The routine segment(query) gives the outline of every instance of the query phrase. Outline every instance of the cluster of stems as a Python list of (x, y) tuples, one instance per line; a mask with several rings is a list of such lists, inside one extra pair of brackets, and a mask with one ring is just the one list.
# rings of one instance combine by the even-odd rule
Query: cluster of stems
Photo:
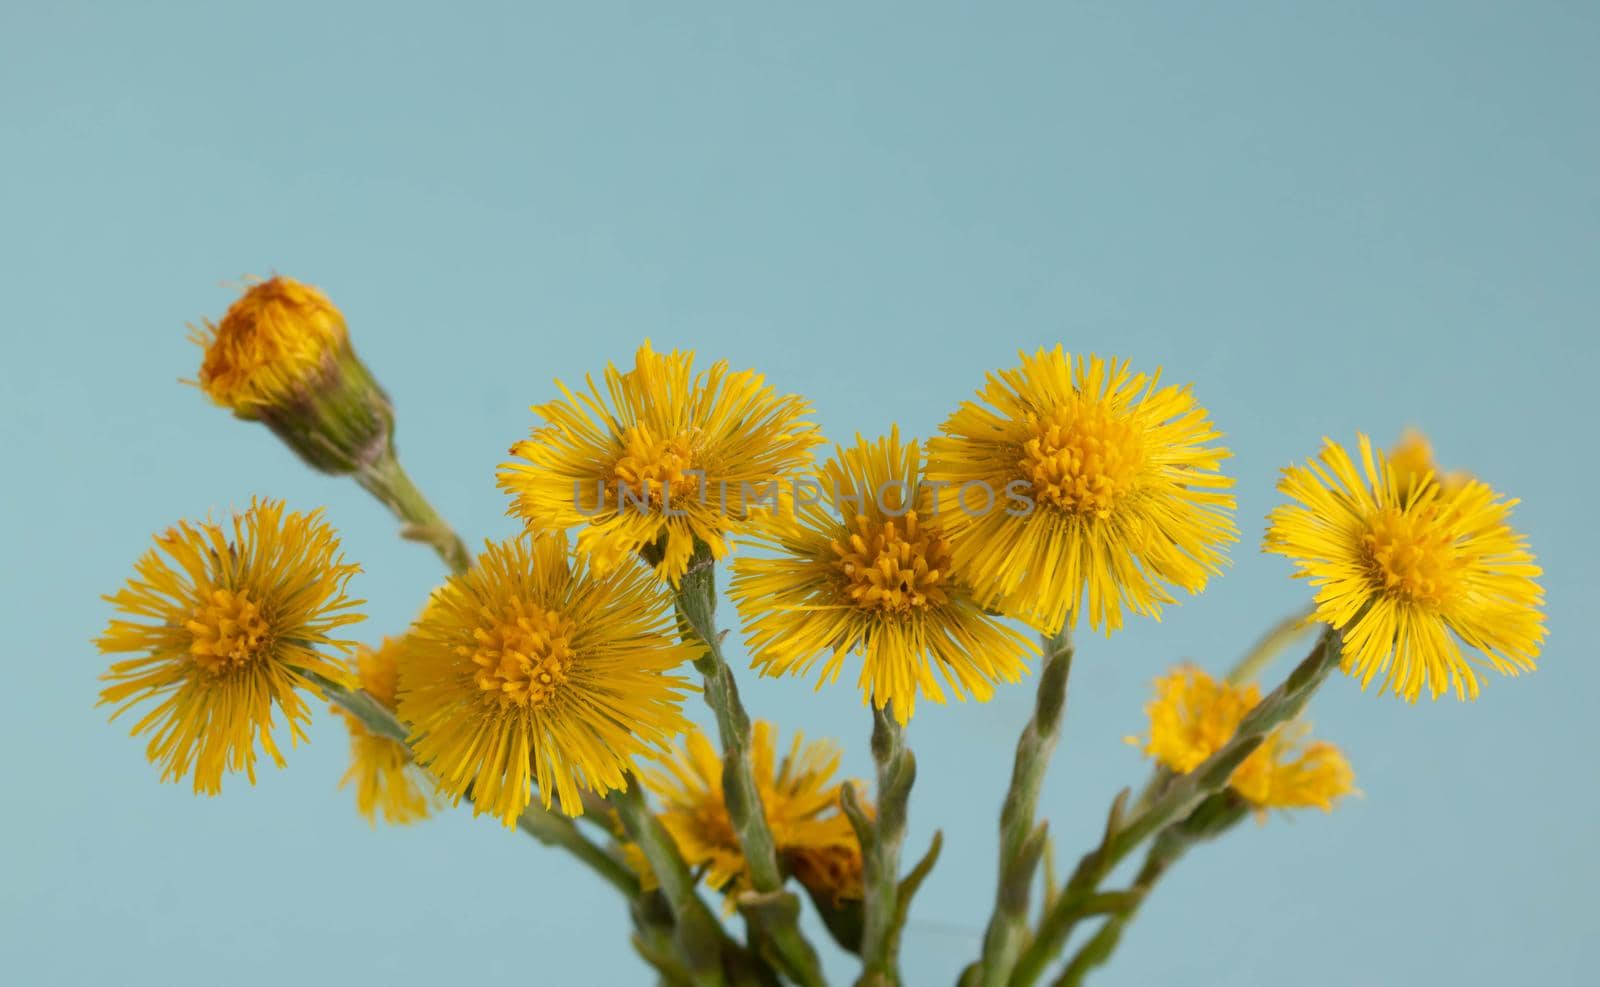
[[(1220, 835), (1246, 814), (1246, 806), (1226, 788), (1231, 775), (1274, 729), (1297, 717), (1338, 660), (1338, 635), (1325, 629), (1307, 657), (1244, 718), (1231, 741), (1186, 775), (1157, 770), (1136, 801), (1126, 789), (1114, 799), (1099, 844), (1083, 856), (1063, 886), (1054, 877), (1047, 823), (1035, 818), (1045, 777), (1060, 732), (1075, 649), (1068, 631), (1044, 638), (1036, 705), (1019, 741), (999, 823), (999, 850), (994, 904), (977, 959), (962, 971), (957, 987), (1030, 987), (1040, 981), (1080, 923), (1098, 917), (1102, 923), (1068, 958), (1051, 985), (1076, 985), (1112, 955), (1126, 927), (1158, 880), (1196, 843)], [(703, 695), (715, 717), (722, 753), (722, 785), (727, 812), (745, 859), (749, 888), (733, 898), (746, 926), (746, 940), (738, 942), (697, 890), (697, 879), (635, 782), (590, 807), (601, 829), (613, 817), (649, 863), (658, 887), (647, 892), (613, 847), (592, 840), (575, 821), (533, 801), (517, 821), (519, 830), (567, 853), (625, 896), (634, 928), (633, 945), (667, 987), (824, 987), (820, 958), (799, 927), (800, 899), (792, 892), (767, 820), (750, 757), (751, 725), (715, 624), (716, 587), (711, 550), (699, 544), (674, 596), (680, 634), (702, 651), (694, 663), (703, 680)], [(937, 860), (942, 843), (939, 833), (913, 869), (901, 874), (901, 852), (917, 763), (891, 707), (873, 701), (871, 745), (877, 780), (876, 810), (866, 807), (852, 785), (843, 787), (840, 801), (860, 843), (864, 891), (857, 951), (862, 965), (855, 987), (903, 987), (898, 951), (911, 900)], [(391, 454), (356, 477), (403, 521), (403, 535), (432, 546), (453, 572), (464, 572), (471, 560), (461, 540), (427, 502)], [(377, 735), (408, 743), (408, 732), (389, 709), (365, 693), (321, 680), (325, 693)], [(1252, 677), (1272, 654), (1305, 630), (1303, 615), (1272, 629), (1231, 678)], [(1125, 889), (1103, 889), (1119, 864), (1148, 841), (1145, 859)], [(1044, 886), (1036, 918), (1029, 921), (1034, 884)]]

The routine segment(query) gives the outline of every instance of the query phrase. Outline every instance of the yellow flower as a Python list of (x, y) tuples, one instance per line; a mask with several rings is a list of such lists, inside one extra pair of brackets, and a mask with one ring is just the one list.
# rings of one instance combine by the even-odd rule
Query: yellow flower
[(1452, 495), (1472, 481), (1472, 475), (1464, 471), (1442, 471), (1435, 460), (1431, 443), (1419, 429), (1407, 428), (1399, 441), (1388, 454), (1388, 460), (1395, 473), (1399, 495), (1403, 500), (1415, 489), (1423, 485), (1430, 475), (1438, 484), (1443, 495)]
[[(841, 813), (827, 819), (831, 834), (825, 839), (819, 839), (816, 844), (792, 848), (784, 853), (783, 859), (792, 874), (811, 894), (837, 908), (851, 901), (860, 902), (864, 897), (863, 862), (859, 843), (848, 819)], [(872, 805), (863, 803), (863, 810), (872, 815)]]
[[(375, 824), (379, 814), (390, 824), (404, 825), (424, 819), (430, 814), (429, 791), (431, 784), (420, 770), (414, 768), (409, 750), (402, 742), (369, 731), (358, 717), (335, 705), (333, 710), (344, 719), (351, 737), (351, 764), (339, 783), (341, 788), (354, 785), (358, 810), (369, 822)], [(396, 703), (397, 655), (407, 643), (406, 638), (385, 638), (379, 648), (358, 647), (356, 653), (357, 679), (359, 687), (392, 711)]]
[[(703, 734), (695, 730), (658, 766), (641, 770), (642, 782), (663, 804), (658, 816), (691, 868), (706, 868), (706, 880), (710, 887), (730, 894), (744, 889), (748, 883), (741, 846), (723, 800), (722, 758)], [(776, 759), (776, 729), (771, 722), (758, 721), (753, 725), (750, 755), (756, 783), (778, 854), (856, 842), (847, 822), (841, 830), (838, 814), (839, 783), (832, 780), (842, 753), (833, 742), (806, 743), (798, 731), (781, 763)]]
[(211, 522), (182, 522), (156, 537), (156, 547), (136, 562), (134, 579), (107, 600), (130, 619), (113, 619), (96, 643), (102, 653), (140, 655), (111, 665), (99, 702), (116, 706), (112, 719), (145, 700), (158, 701), (132, 728), (133, 735), (154, 731), (145, 752), (152, 763), (162, 764), (162, 780), (178, 780), (192, 771), (195, 792), (218, 794), (223, 773), (243, 771), (254, 781), (257, 740), (278, 767), (285, 763), (272, 734), (274, 709), (282, 710), (292, 744), (304, 739), (311, 711), (296, 689), (321, 695), (313, 675), (344, 684), (349, 676), (342, 663), (321, 653), (323, 649), (348, 650), (352, 643), (329, 636), (335, 629), (362, 619), (344, 592), (357, 566), (343, 564), (336, 535), (319, 512), (285, 514), (282, 502), (255, 500), (243, 514), (234, 514), (230, 530)]
[[(1260, 700), (1259, 688), (1253, 684), (1238, 686), (1213, 679), (1199, 667), (1183, 666), (1156, 681), (1156, 696), (1146, 707), (1150, 725), (1149, 739), (1128, 738), (1158, 763), (1180, 775), (1192, 771), (1232, 739), (1241, 721)], [(1324, 742), (1303, 742), (1304, 725), (1289, 724), (1274, 731), (1231, 775), (1228, 786), (1258, 810), (1316, 807), (1329, 812), (1336, 800), (1354, 791), (1354, 775), (1343, 755), (1334, 745)]]
[(978, 402), (964, 402), (929, 444), (928, 480), (942, 484), (939, 502), (957, 565), (982, 603), (1050, 634), (1077, 623), (1086, 593), (1090, 624), (1109, 633), (1122, 625), (1124, 610), (1159, 617), (1161, 604), (1175, 602), (1168, 585), (1198, 594), (1225, 561), (1224, 545), (1236, 539), (1230, 478), (1217, 472), (1228, 450), (1208, 444), (1221, 437), (1187, 387), (1159, 386), (1160, 375), (1132, 374), (1126, 361), (1067, 355), (1059, 348), (1022, 356), (1022, 366), (990, 375)]
[(675, 584), (685, 571), (697, 540), (707, 543), (716, 559), (727, 554), (729, 533), (743, 532), (781, 496), (796, 472), (810, 461), (809, 448), (822, 440), (806, 419), (810, 406), (797, 396), (779, 396), (755, 371), (730, 372), (724, 360), (695, 376), (692, 352), (655, 353), (648, 342), (637, 351), (635, 369), (625, 372), (610, 364), (604, 374), (609, 401), (590, 379), (587, 393), (574, 393), (558, 382), (565, 398), (532, 408), (546, 423), (510, 450), (523, 461), (503, 464), (498, 485), (513, 497), (511, 511), (535, 530), (564, 530), (581, 525), (576, 548), (602, 570), (644, 547), (659, 557), (658, 573)]
[(623, 788), (634, 758), (689, 728), (679, 709), (687, 681), (669, 672), (696, 652), (676, 641), (668, 598), (643, 567), (632, 563), (598, 576), (581, 560), (569, 560), (565, 535), (525, 535), (487, 548), (470, 570), (436, 591), (399, 656), (399, 715), (412, 731), (412, 751), (437, 779), (441, 790), (457, 801), (470, 792), (475, 812), (489, 811), (511, 826), (531, 800), (530, 782), (536, 783), (544, 805), (575, 816), (582, 813), (581, 789), (603, 792)]
[(758, 543), (779, 553), (774, 557), (736, 559), (731, 592), (747, 627), (754, 666), (767, 675), (807, 674), (825, 654), (817, 685), (836, 680), (847, 654), (864, 656), (858, 683), (864, 701), (889, 704), (902, 725), (912, 717), (918, 692), (937, 703), (946, 701), (940, 678), (958, 698), (989, 699), (996, 680), (1016, 681), (1025, 669), (1024, 656), (1037, 651), (1026, 638), (985, 613), (956, 575), (945, 533), (950, 518), (937, 514), (933, 492), (922, 477), (917, 443), (901, 444), (897, 428), (890, 436), (837, 451), (808, 496), (796, 496), (794, 508), (758, 535)]
[[(1523, 536), (1508, 525), (1511, 502), (1478, 480), (1469, 480), (1448, 496), (1436, 481), (1413, 483), (1372, 448), (1368, 437), (1361, 435), (1361, 469), (1342, 447), (1328, 439), (1317, 461), (1286, 469), (1278, 489), (1295, 501), (1272, 511), (1264, 550), (1289, 557), (1317, 591), (1315, 618), (1343, 632), (1342, 667), (1366, 686), (1381, 674), (1380, 688), (1414, 702), (1425, 688), (1433, 698), (1452, 687), (1459, 698), (1476, 698), (1480, 686), (1473, 660), (1509, 676), (1533, 669), (1545, 633), (1539, 570)], [(1469, 660), (1461, 644), (1482, 655)]]
[(389, 399), (351, 347), (343, 316), (318, 289), (285, 277), (275, 277), (252, 285), (228, 310), (219, 325), (208, 321), (190, 337), (205, 350), (197, 384), (212, 401), (233, 410), (237, 416), (263, 422), (310, 467), (334, 475), (382, 473), (392, 458), (393, 413)]
[(264, 406), (275, 406), (293, 399), (314, 377), (328, 369), (336, 353), (348, 345), (346, 325), (342, 315), (319, 289), (285, 277), (275, 277), (251, 285), (217, 324), (208, 319), (192, 336), (205, 349), (198, 385), (216, 404), (249, 414)]

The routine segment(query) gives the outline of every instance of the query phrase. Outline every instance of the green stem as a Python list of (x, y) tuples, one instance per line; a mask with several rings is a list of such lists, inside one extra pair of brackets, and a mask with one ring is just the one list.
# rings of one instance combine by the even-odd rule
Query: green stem
[(1057, 741), (1064, 712), (1069, 675), (1075, 651), (1069, 628), (1063, 628), (1057, 635), (1044, 637), (1044, 664), (1039, 680), (1035, 711), (1018, 740), (1011, 781), (1000, 815), (1000, 846), (995, 906), (985, 934), (980, 961), (963, 973), (962, 984), (986, 987), (1005, 987), (1027, 934), (1027, 916), (1032, 885), (1048, 833), (1042, 825), (1036, 828), (1034, 821), (1041, 788)]
[[(628, 868), (603, 848), (585, 838), (571, 819), (549, 811), (536, 803), (531, 803), (518, 820), (518, 827), (547, 845), (563, 848), (630, 899), (639, 893), (638, 880)], [(314, 676), (316, 682), (329, 699), (357, 718), (369, 732), (406, 745), (408, 739), (408, 730), (389, 709), (365, 691), (347, 689), (320, 676)]]
[(402, 522), (401, 537), (431, 545), (454, 574), (464, 573), (470, 566), (472, 559), (465, 545), (450, 526), (434, 509), (404, 471), (391, 445), (386, 444), (374, 461), (362, 467), (355, 475), (357, 482), (389, 508)]
[(903, 729), (896, 719), (891, 702), (879, 707), (874, 699), (871, 705), (874, 719), (871, 746), (877, 770), (878, 805), (875, 818), (869, 818), (859, 803), (853, 786), (844, 786), (842, 805), (856, 830), (862, 848), (864, 893), (861, 957), (864, 969), (856, 987), (897, 987), (900, 983), (898, 964), (899, 935), (906, 916), (899, 900), (903, 892), (899, 877), (900, 852), (904, 838), (909, 796), (916, 775), (915, 758), (904, 743)]
[(1077, 921), (1084, 917), (1084, 905), (1108, 873), (1146, 838), (1193, 811), (1207, 797), (1225, 788), (1235, 769), (1258, 747), (1272, 730), (1298, 716), (1338, 661), (1340, 648), (1338, 634), (1327, 628), (1311, 651), (1288, 678), (1244, 717), (1233, 738), (1190, 773), (1175, 778), (1148, 806), (1125, 822), (1122, 816), (1128, 793), (1124, 792), (1113, 805), (1101, 844), (1083, 857), (1054, 906), (1045, 914), (1031, 943), (1022, 951), (1010, 983), (1012, 987), (1028, 987), (1035, 983), (1052, 957), (1059, 952)]
[(1268, 665), (1284, 650), (1306, 635), (1313, 627), (1308, 621), (1311, 611), (1304, 610), (1281, 620), (1267, 631), (1252, 647), (1227, 675), (1227, 682), (1234, 685), (1244, 685), (1254, 681)]
[(737, 683), (721, 652), (721, 635), (715, 627), (716, 592), (714, 562), (708, 546), (698, 544), (676, 592), (676, 603), (686, 636), (705, 649), (694, 665), (703, 676), (705, 700), (715, 715), (723, 757), (722, 779), (725, 804), (745, 859), (754, 895), (741, 908), (761, 952), (769, 954), (785, 974), (804, 987), (821, 987), (825, 983), (817, 954), (798, 928), (799, 898), (784, 889), (785, 878), (755, 778), (750, 753), (752, 723), (739, 697)]
[(721, 987), (725, 982), (721, 959), (726, 933), (721, 923), (695, 891), (695, 881), (671, 836), (649, 809), (637, 780), (630, 778), (626, 789), (612, 792), (609, 798), (630, 838), (643, 851), (673, 916), (675, 927), (674, 939), (685, 968), (696, 987)]

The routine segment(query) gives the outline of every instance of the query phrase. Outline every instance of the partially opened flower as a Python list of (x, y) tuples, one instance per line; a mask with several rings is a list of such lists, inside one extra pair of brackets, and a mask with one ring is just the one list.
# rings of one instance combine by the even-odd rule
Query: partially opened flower
[(558, 383), (565, 397), (533, 408), (544, 424), (510, 451), (522, 461), (503, 465), (498, 485), (513, 497), (511, 511), (535, 530), (580, 529), (576, 547), (601, 570), (642, 549), (650, 549), (660, 574), (675, 584), (685, 571), (697, 540), (707, 544), (716, 559), (728, 552), (728, 535), (742, 531), (775, 506), (793, 476), (810, 461), (809, 449), (820, 441), (803, 398), (779, 395), (754, 371), (731, 372), (724, 360), (695, 375), (692, 352), (657, 353), (647, 343), (638, 350), (633, 371), (607, 366), (605, 396), (591, 378), (586, 391), (575, 393)]
[(1217, 471), (1230, 452), (1213, 444), (1220, 436), (1187, 386), (1160, 386), (1160, 375), (1132, 374), (1126, 361), (1067, 355), (1059, 348), (1022, 356), (1022, 366), (990, 375), (978, 402), (965, 402), (942, 426), (943, 435), (930, 440), (927, 479), (941, 485), (940, 508), (956, 564), (981, 602), (1050, 634), (1074, 625), (1086, 606), (1091, 626), (1109, 632), (1121, 626), (1125, 611), (1159, 617), (1161, 605), (1173, 602), (1172, 588), (1198, 594), (1225, 563), (1224, 546), (1236, 539), (1230, 478)]
[(1388, 461), (1395, 474), (1398, 495), (1403, 499), (1425, 483), (1430, 476), (1436, 481), (1442, 494), (1448, 496), (1464, 488), (1472, 479), (1471, 474), (1464, 471), (1443, 471), (1435, 460), (1432, 446), (1426, 435), (1416, 428), (1407, 428), (1388, 455)]
[[(1157, 680), (1155, 698), (1146, 706), (1150, 731), (1148, 739), (1129, 738), (1150, 757), (1176, 774), (1188, 774), (1232, 740), (1242, 720), (1260, 701), (1259, 689), (1253, 684), (1240, 686), (1214, 679), (1196, 666), (1183, 666)], [(1228, 786), (1258, 811), (1315, 807), (1329, 812), (1338, 799), (1354, 791), (1354, 774), (1339, 748), (1325, 742), (1304, 742), (1304, 724), (1291, 723), (1274, 730), (1230, 775)]]
[(197, 383), (210, 400), (244, 418), (263, 421), (312, 468), (337, 475), (368, 471), (392, 452), (393, 413), (387, 396), (351, 347), (343, 314), (317, 288), (283, 276), (253, 283), (230, 307), (219, 323), (206, 320), (190, 337), (205, 350)]
[[(418, 821), (430, 815), (431, 782), (413, 763), (409, 749), (401, 741), (369, 731), (359, 718), (338, 705), (334, 710), (346, 723), (351, 739), (351, 764), (339, 782), (341, 788), (353, 786), (359, 813), (372, 824), (381, 816), (388, 823), (402, 825)], [(395, 709), (397, 685), (397, 655), (407, 642), (407, 638), (384, 638), (380, 648), (358, 647), (356, 653), (357, 685), (389, 710)]]
[(362, 619), (344, 590), (358, 567), (343, 563), (337, 537), (318, 511), (285, 513), (283, 502), (257, 500), (225, 526), (210, 522), (182, 522), (156, 537), (156, 547), (136, 562), (134, 579), (108, 599), (125, 618), (113, 619), (96, 643), (103, 653), (138, 655), (112, 664), (100, 702), (117, 706), (112, 718), (143, 702), (155, 703), (132, 728), (133, 734), (152, 733), (146, 751), (149, 761), (162, 764), (162, 780), (178, 780), (192, 772), (195, 792), (217, 794), (224, 772), (244, 772), (254, 782), (257, 743), (280, 768), (285, 763), (273, 733), (275, 713), (282, 713), (292, 744), (304, 739), (311, 709), (299, 691), (321, 695), (317, 676), (344, 685), (350, 679), (344, 664), (328, 652), (347, 651), (353, 643), (333, 637), (338, 628)]
[(564, 534), (526, 535), (487, 548), (471, 569), (437, 590), (399, 655), (398, 715), (413, 733), (411, 748), (450, 798), (472, 797), (475, 812), (492, 812), (510, 826), (530, 802), (534, 783), (544, 804), (574, 816), (582, 813), (581, 790), (605, 792), (622, 788), (635, 759), (689, 728), (679, 708), (689, 683), (671, 671), (696, 653), (675, 638), (668, 597), (644, 567), (634, 562), (596, 575), (582, 559), (570, 559)]
[(1509, 526), (1512, 505), (1480, 480), (1468, 480), (1448, 495), (1435, 478), (1418, 482), (1388, 462), (1362, 434), (1359, 467), (1344, 448), (1328, 439), (1316, 461), (1286, 469), (1278, 489), (1294, 501), (1271, 512), (1264, 550), (1288, 557), (1316, 590), (1315, 618), (1342, 631), (1342, 667), (1366, 686), (1378, 677), (1381, 690), (1415, 701), (1425, 689), (1433, 698), (1452, 688), (1459, 698), (1476, 698), (1480, 687), (1474, 663), (1510, 676), (1533, 669), (1545, 633), (1539, 570), (1523, 536)]
[[(694, 730), (670, 756), (640, 772), (645, 785), (662, 802), (659, 817), (690, 868), (705, 868), (708, 886), (732, 895), (748, 886), (743, 852), (724, 801), (721, 758), (705, 735)], [(750, 754), (755, 779), (776, 850), (786, 858), (793, 853), (855, 843), (855, 837), (839, 811), (839, 784), (834, 778), (842, 753), (833, 742), (807, 742), (797, 731), (782, 762), (777, 759), (775, 726), (766, 720), (753, 723)]]
[(862, 655), (858, 684), (864, 700), (889, 705), (902, 725), (912, 717), (918, 694), (943, 704), (946, 686), (958, 698), (989, 699), (996, 681), (1017, 681), (1035, 647), (1030, 641), (983, 610), (956, 571), (945, 531), (948, 523), (923, 476), (917, 443), (902, 444), (896, 429), (887, 437), (841, 449), (825, 466), (813, 496), (796, 496), (794, 509), (754, 538), (772, 557), (742, 557), (735, 561), (731, 592), (747, 628), (754, 665), (768, 675), (807, 674), (821, 662), (817, 685), (836, 680), (849, 654)]

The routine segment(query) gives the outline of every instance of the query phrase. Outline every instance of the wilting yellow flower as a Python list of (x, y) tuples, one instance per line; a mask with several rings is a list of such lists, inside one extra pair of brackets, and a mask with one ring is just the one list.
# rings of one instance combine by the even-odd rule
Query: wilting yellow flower
[(930, 440), (927, 479), (943, 485), (939, 500), (956, 565), (984, 603), (1050, 634), (1076, 624), (1086, 595), (1091, 626), (1109, 632), (1121, 626), (1124, 610), (1159, 617), (1161, 604), (1174, 602), (1169, 585), (1197, 594), (1224, 563), (1224, 546), (1238, 537), (1232, 521), (1232, 480), (1216, 471), (1230, 452), (1210, 443), (1221, 437), (1187, 387), (1159, 386), (1160, 375), (1132, 374), (1126, 361), (1067, 355), (1059, 348), (1022, 356), (1022, 366), (990, 375), (978, 402), (965, 402), (942, 426), (943, 436)]
[(743, 531), (780, 498), (798, 470), (810, 461), (809, 448), (820, 441), (814, 425), (804, 419), (810, 405), (797, 396), (779, 396), (755, 371), (729, 372), (726, 360), (694, 375), (692, 352), (657, 353), (647, 343), (638, 350), (634, 369), (625, 373), (611, 364), (604, 373), (609, 402), (590, 378), (586, 393), (575, 393), (558, 382), (564, 398), (532, 408), (545, 422), (510, 451), (525, 461), (503, 464), (498, 484), (513, 497), (511, 511), (537, 530), (563, 530), (581, 525), (576, 547), (602, 570), (644, 547), (659, 554), (658, 573), (675, 584), (685, 571), (697, 540), (707, 543), (716, 559), (728, 552), (728, 534)]
[(205, 351), (198, 382), (204, 393), (219, 405), (247, 413), (293, 400), (313, 378), (329, 369), (337, 352), (348, 345), (345, 320), (337, 308), (315, 287), (284, 277), (274, 277), (251, 285), (216, 324), (207, 318), (192, 337)]
[[(722, 759), (705, 735), (694, 730), (658, 767), (645, 767), (640, 773), (645, 786), (662, 801), (658, 815), (690, 868), (706, 868), (706, 881), (712, 888), (732, 894), (748, 886), (740, 843), (723, 800)], [(782, 855), (803, 849), (828, 847), (856, 840), (847, 823), (841, 831), (837, 814), (840, 783), (833, 780), (842, 752), (830, 741), (806, 743), (798, 731), (781, 763), (776, 759), (776, 729), (771, 722), (758, 721), (753, 725), (750, 753), (755, 780), (777, 851)]]
[(1431, 443), (1419, 429), (1407, 428), (1399, 441), (1388, 454), (1388, 462), (1395, 472), (1398, 493), (1401, 499), (1405, 499), (1431, 476), (1438, 484), (1443, 495), (1453, 495), (1473, 479), (1471, 474), (1464, 471), (1442, 471), (1435, 460)]
[(197, 383), (212, 401), (233, 410), (238, 416), (263, 422), (311, 467), (336, 476), (360, 472), (376, 477), (392, 457), (393, 414), (389, 399), (351, 347), (343, 316), (318, 289), (283, 276), (253, 284), (228, 310), (219, 324), (207, 321), (190, 337), (205, 349)]
[(837, 451), (813, 488), (802, 487), (794, 507), (757, 536), (760, 544), (779, 553), (773, 558), (742, 557), (735, 561), (731, 592), (747, 627), (754, 665), (768, 675), (806, 674), (822, 659), (818, 686), (836, 679), (848, 654), (864, 656), (858, 683), (865, 701), (889, 704), (901, 724), (912, 718), (918, 693), (938, 703), (946, 701), (940, 678), (958, 698), (990, 699), (995, 680), (1016, 681), (1025, 669), (1024, 657), (1037, 650), (1026, 638), (984, 612), (958, 577), (944, 533), (950, 518), (939, 515), (933, 492), (922, 477), (917, 443), (902, 444), (896, 429), (890, 436)]
[(413, 752), (438, 780), (440, 790), (458, 801), (470, 792), (476, 812), (491, 811), (509, 826), (528, 805), (535, 782), (546, 808), (556, 801), (569, 816), (582, 814), (581, 789), (604, 792), (623, 788), (634, 758), (689, 728), (679, 709), (688, 682), (670, 671), (696, 654), (694, 649), (676, 642), (667, 595), (642, 566), (630, 563), (598, 576), (580, 559), (570, 560), (564, 534), (527, 535), (488, 547), (470, 570), (436, 591), (399, 656), (399, 717), (411, 728)]
[[(1199, 667), (1183, 666), (1156, 681), (1156, 696), (1146, 707), (1150, 725), (1149, 739), (1128, 738), (1159, 763), (1179, 775), (1192, 771), (1232, 739), (1241, 721), (1260, 701), (1259, 688), (1253, 684), (1238, 686), (1213, 679)], [(1334, 745), (1324, 742), (1303, 743), (1303, 725), (1288, 724), (1270, 733), (1260, 746), (1235, 769), (1228, 786), (1258, 810), (1315, 807), (1329, 812), (1337, 799), (1354, 791), (1354, 775), (1343, 755)]]
[[(784, 852), (783, 859), (790, 872), (811, 894), (837, 908), (850, 901), (861, 901), (864, 897), (863, 860), (858, 840), (847, 818), (841, 813), (826, 819), (832, 833), (824, 840), (818, 840), (815, 845), (797, 846)], [(871, 804), (863, 804), (863, 810), (872, 815)]]
[(256, 500), (227, 527), (210, 522), (182, 522), (156, 537), (156, 546), (135, 564), (136, 577), (107, 600), (130, 619), (113, 619), (96, 643), (103, 653), (140, 655), (111, 665), (99, 702), (117, 706), (112, 719), (145, 700), (157, 702), (132, 728), (133, 735), (153, 731), (146, 753), (151, 762), (162, 764), (162, 780), (178, 780), (192, 771), (195, 792), (217, 794), (224, 771), (245, 771), (254, 782), (257, 741), (279, 767), (285, 763), (272, 734), (274, 710), (282, 710), (292, 744), (304, 739), (311, 711), (297, 689), (321, 695), (313, 675), (346, 684), (349, 674), (341, 662), (323, 653), (327, 649), (347, 651), (352, 643), (329, 636), (338, 628), (362, 619), (344, 593), (349, 579), (360, 567), (343, 564), (336, 535), (319, 512), (285, 514), (282, 502)]
[[(1381, 673), (1381, 689), (1414, 701), (1425, 688), (1433, 698), (1452, 687), (1459, 698), (1475, 698), (1480, 688), (1473, 661), (1510, 676), (1532, 669), (1545, 633), (1539, 570), (1523, 536), (1508, 525), (1512, 505), (1481, 481), (1469, 480), (1447, 496), (1436, 481), (1416, 484), (1405, 478), (1361, 435), (1361, 469), (1342, 447), (1328, 439), (1317, 461), (1286, 469), (1278, 489), (1295, 501), (1272, 511), (1264, 550), (1289, 557), (1317, 591), (1315, 618), (1342, 631), (1344, 671), (1361, 679), (1364, 688)], [(1482, 655), (1469, 660), (1461, 644)]]
[[(336, 705), (333, 710), (345, 720), (351, 739), (351, 764), (339, 783), (341, 788), (354, 785), (358, 810), (370, 823), (375, 823), (380, 814), (390, 824), (408, 824), (426, 818), (430, 813), (429, 791), (431, 784), (422, 772), (414, 767), (408, 748), (402, 742), (369, 731), (359, 718)], [(397, 654), (406, 644), (406, 638), (386, 638), (378, 649), (359, 646), (356, 653), (357, 680), (359, 687), (391, 711), (396, 706)]]

